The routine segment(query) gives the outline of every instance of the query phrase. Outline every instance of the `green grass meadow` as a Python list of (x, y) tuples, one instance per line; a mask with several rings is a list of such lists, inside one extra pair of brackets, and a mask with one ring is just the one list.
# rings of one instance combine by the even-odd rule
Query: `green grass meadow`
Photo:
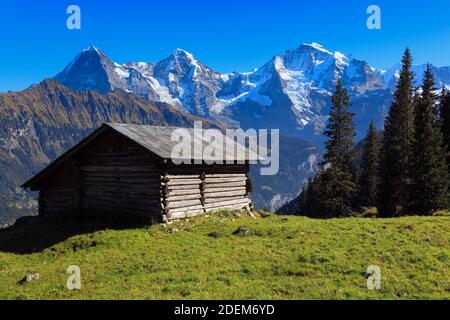
[[(76, 225), (71, 232), (61, 232), (61, 222), (47, 222), (44, 226), (28, 225), (0, 232), (0, 299), (450, 299), (450, 217), (408, 217), (392, 219), (358, 218), (315, 220), (302, 217), (269, 215), (257, 219), (236, 217), (224, 213), (177, 222), (170, 225), (116, 230), (86, 230)], [(67, 275), (66, 270), (69, 265), (78, 265), (81, 269), (81, 290), (70, 291), (66, 287)], [(381, 290), (371, 290), (367, 288), (366, 270), (370, 264), (381, 267)], [(25, 285), (16, 284), (29, 272), (39, 272), (40, 278)], [(248, 235), (232, 234), (240, 227), (248, 227)], [(29, 247), (34, 240), (38, 247)]]

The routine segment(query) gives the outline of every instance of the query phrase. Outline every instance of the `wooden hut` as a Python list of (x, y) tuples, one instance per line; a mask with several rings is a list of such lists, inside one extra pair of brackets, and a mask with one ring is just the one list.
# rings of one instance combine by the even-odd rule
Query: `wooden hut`
[[(223, 163), (208, 164), (192, 156), (192, 164), (177, 164), (171, 151), (177, 142), (172, 141), (173, 127), (164, 127), (106, 123), (56, 160), (22, 186), (33, 191), (39, 191), (39, 215), (43, 217), (60, 217), (76, 215), (103, 214), (117, 214), (138, 215), (148, 218), (152, 222), (157, 222), (183, 218), (225, 208), (251, 210), (249, 168), (249, 161), (258, 159), (257, 155), (233, 141), (223, 139), (234, 148), (234, 161), (230, 161), (229, 148), (224, 152)], [(206, 148), (202, 141), (201, 149)], [(193, 133), (194, 129), (185, 129)]]

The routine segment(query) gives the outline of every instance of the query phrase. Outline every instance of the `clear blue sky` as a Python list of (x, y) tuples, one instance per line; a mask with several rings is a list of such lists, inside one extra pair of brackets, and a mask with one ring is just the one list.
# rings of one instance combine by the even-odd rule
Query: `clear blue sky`
[[(217, 71), (227, 72), (235, 70), (246, 71), (263, 64), (276, 54), (305, 42), (319, 42), (329, 49), (353, 54), (354, 57), (368, 61), (373, 67), (384, 68), (398, 62), (405, 47), (410, 45), (416, 63), (432, 62), (437, 65), (450, 65), (450, 0), (430, 0), (426, 1), (410, 0), (348, 0), (344, 1), (316, 0), (149, 0), (108, 1), (94, 0), (28, 0), (0, 1), (0, 91), (21, 89), (59, 72), (82, 48), (94, 45), (100, 48), (115, 61), (157, 61), (168, 56), (177, 46), (190, 51), (201, 61)], [(79, 5), (82, 12), (82, 30), (70, 32), (66, 27), (66, 8), (71, 4)], [(369, 31), (366, 27), (366, 9), (371, 4), (380, 5), (382, 12), (382, 30)]]

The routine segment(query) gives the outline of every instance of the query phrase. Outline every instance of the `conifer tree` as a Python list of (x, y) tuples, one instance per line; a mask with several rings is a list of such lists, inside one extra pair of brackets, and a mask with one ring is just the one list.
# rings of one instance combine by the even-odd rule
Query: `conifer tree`
[(410, 195), (409, 191), (411, 183), (412, 153), (412, 147), (414, 136), (413, 88), (414, 76), (411, 70), (412, 60), (410, 50), (406, 49), (402, 61), (402, 66), (394, 95), (392, 104), (385, 122), (381, 155), (381, 162), (380, 167), (381, 177), (380, 192), (378, 204), (379, 215), (386, 217), (393, 216), (406, 212), (410, 199)]
[(355, 126), (353, 120), (353, 114), (348, 110), (350, 106), (350, 102), (347, 90), (343, 89), (342, 81), (340, 78), (336, 86), (336, 90), (332, 98), (332, 107), (327, 127), (324, 134), (329, 138), (326, 142), (326, 152), (324, 156), (323, 170), (320, 175), (320, 191), (319, 208), (323, 217), (346, 216), (350, 214), (352, 209), (352, 204), (356, 191), (356, 185), (354, 181), (354, 176), (351, 170), (354, 156), (354, 148), (353, 139), (355, 135)]
[(411, 203), (413, 213), (423, 215), (428, 215), (437, 210), (446, 208), (448, 204), (448, 195), (449, 179), (446, 155), (444, 148), (442, 134), (440, 126), (441, 122), (435, 111), (437, 103), (436, 99), (433, 75), (430, 65), (428, 63), (425, 73), (422, 87), (422, 91), (415, 106), (415, 129), (413, 149), (413, 179)]
[(450, 92), (443, 87), (441, 95), (440, 104), (441, 131), (443, 136), (444, 146), (447, 156), (448, 169), (450, 173)]
[(362, 206), (376, 206), (378, 197), (379, 187), (379, 155), (381, 146), (378, 132), (373, 121), (371, 121), (368, 132), (364, 140), (364, 145), (362, 154), (361, 173), (359, 180), (359, 185), (360, 191), (359, 201)]

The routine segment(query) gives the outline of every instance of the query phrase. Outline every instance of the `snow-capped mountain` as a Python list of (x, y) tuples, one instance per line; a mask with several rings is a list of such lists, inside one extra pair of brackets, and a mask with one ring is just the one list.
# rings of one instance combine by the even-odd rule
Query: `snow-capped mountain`
[[(280, 128), (283, 134), (308, 138), (312, 141), (320, 141), (331, 103), (330, 98), (338, 78), (342, 76), (345, 87), (349, 90), (356, 118), (357, 130), (360, 138), (365, 132), (369, 122), (373, 120), (381, 127), (387, 110), (390, 106), (392, 89), (395, 85), (398, 66), (385, 71), (380, 71), (370, 67), (368, 63), (337, 51), (333, 52), (316, 43), (304, 44), (274, 57), (262, 66), (250, 72), (221, 74), (200, 63), (191, 53), (178, 48), (167, 58), (157, 63), (131, 62), (120, 64), (113, 61), (97, 48), (93, 47), (82, 51), (55, 79), (74, 90), (96, 90), (103, 93), (120, 89), (133, 93), (148, 100), (168, 103), (192, 114), (222, 120), (232, 125), (247, 128)], [(434, 71), (439, 84), (450, 84), (450, 67), (435, 67)], [(416, 66), (415, 70), (417, 74), (422, 74), (423, 66)]]
[(167, 58), (157, 63), (131, 62), (120, 65), (109, 58), (98, 48), (92, 47), (82, 51), (62, 72), (57, 75), (55, 79), (72, 89), (79, 90), (94, 90), (103, 93), (120, 89), (137, 95), (152, 101), (165, 102), (186, 110), (193, 114), (206, 116), (208, 112), (208, 107), (217, 104), (216, 93), (224, 85), (220, 74), (210, 69), (196, 60), (191, 53), (178, 48)]
[(280, 128), (282, 133), (289, 135), (306, 137), (310, 140), (316, 141), (321, 139), (321, 133), (325, 125), (331, 102), (330, 98), (338, 78), (342, 77), (345, 86), (349, 89), (357, 119), (360, 124), (361, 134), (367, 129), (368, 122), (372, 119), (381, 124), (384, 112), (390, 102), (390, 93), (385, 88), (384, 81), (380, 73), (369, 66), (366, 62), (355, 59), (340, 52), (332, 52), (318, 44), (303, 44), (296, 48), (274, 57), (267, 63), (257, 70), (245, 76), (252, 85), (251, 89), (238, 101), (227, 108), (225, 112), (233, 119), (239, 122), (242, 127), (273, 128)]
[[(443, 85), (450, 89), (450, 66), (438, 66), (430, 65), (435, 79), (436, 84), (436, 88), (440, 89)], [(388, 69), (380, 72), (383, 76), (384, 81), (388, 88), (393, 90), (399, 78), (399, 72), (401, 68), (401, 64), (399, 63)], [(419, 87), (422, 82), (423, 78), (426, 68), (426, 64), (421, 64), (417, 65), (413, 65), (412, 70), (415, 75), (415, 85)]]

